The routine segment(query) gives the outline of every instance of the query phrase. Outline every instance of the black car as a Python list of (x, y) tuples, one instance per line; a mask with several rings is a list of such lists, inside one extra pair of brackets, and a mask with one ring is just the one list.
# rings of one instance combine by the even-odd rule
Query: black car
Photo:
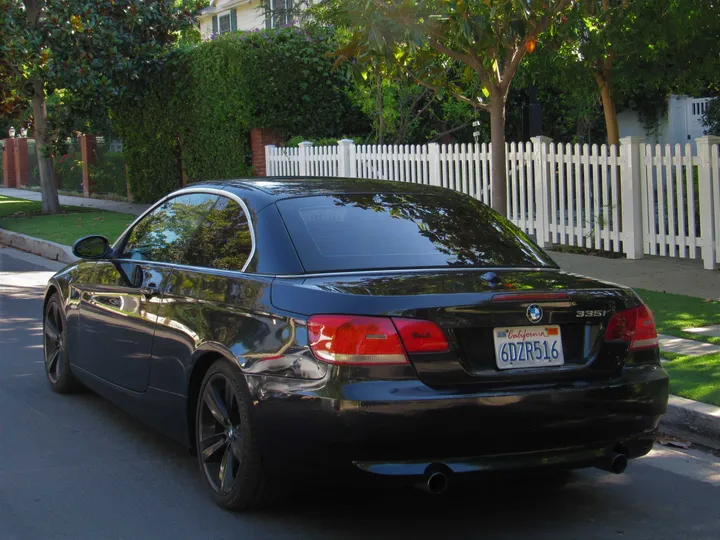
[(47, 375), (53, 390), (63, 393), (87, 386), (196, 452), (205, 484), (219, 506), (236, 509), (258, 505), (295, 474), (351, 470), (361, 477), (392, 476), (425, 482), (429, 491), (443, 492), (452, 474), (555, 467), (567, 469), (595, 466), (621, 473), (629, 459), (647, 454), (668, 398), (668, 378), (660, 363), (653, 315), (631, 289), (564, 272), (517, 227), (475, 199), (440, 187), (369, 180), (273, 178), (196, 184), (168, 195), (135, 221), (111, 247), (105, 237), (89, 236), (76, 242), (73, 252), (82, 259), (51, 277), (44, 299), (44, 340)]

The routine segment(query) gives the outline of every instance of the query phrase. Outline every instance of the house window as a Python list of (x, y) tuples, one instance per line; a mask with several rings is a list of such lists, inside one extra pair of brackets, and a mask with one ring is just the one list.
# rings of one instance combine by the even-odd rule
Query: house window
[(229, 13), (218, 17), (219, 25), (219, 33), (223, 33), (231, 31), (231, 26), (230, 15)]
[(293, 0), (267, 0), (266, 19), (266, 28), (275, 28), (285, 26), (290, 24), (293, 18), (292, 16), (293, 10)]
[(227, 12), (212, 17), (212, 34), (220, 34), (237, 30), (237, 11), (234, 9)]

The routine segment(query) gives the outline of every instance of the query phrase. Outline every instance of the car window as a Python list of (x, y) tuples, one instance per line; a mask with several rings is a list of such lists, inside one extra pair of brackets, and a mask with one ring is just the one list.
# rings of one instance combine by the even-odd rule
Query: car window
[(377, 269), (448, 267), (556, 267), (555, 263), (520, 230), (508, 220), (473, 198), (459, 195), (444, 196), (409, 193), (344, 194), (295, 198), (278, 201), (277, 205), (303, 265), (307, 272), (320, 272)]
[(252, 238), (247, 216), (244, 210), (237, 202), (225, 197), (220, 197), (218, 203), (207, 215), (198, 229), (183, 258), (182, 263), (193, 266), (233, 270), (242, 270), (252, 251)]
[(122, 258), (147, 261), (175, 263), (179, 261), (189, 241), (204, 217), (217, 202), (218, 196), (210, 194), (196, 193), (175, 197), (154, 210), (137, 223), (130, 233), (123, 249)]

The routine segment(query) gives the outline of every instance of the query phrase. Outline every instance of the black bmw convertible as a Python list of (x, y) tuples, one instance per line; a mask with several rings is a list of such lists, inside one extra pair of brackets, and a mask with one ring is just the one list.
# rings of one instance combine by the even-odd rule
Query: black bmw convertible
[(385, 181), (302, 178), (271, 178), (200, 183), (167, 195), (136, 220), (113, 244), (99, 235), (83, 238), (72, 248), (80, 260), (51, 277), (44, 298), (44, 347), (47, 376), (53, 389), (61, 394), (88, 387), (196, 452), (202, 478), (217, 504), (229, 509), (255, 508), (295, 476), (314, 471), (347, 471), (363, 477), (393, 477), (424, 484), (430, 492), (442, 493), (455, 475), (480, 472), (597, 467), (619, 474), (630, 460), (648, 453), (668, 398), (668, 378), (661, 365), (653, 315), (631, 289), (560, 271), (552, 259), (512, 223), (471, 197), (441, 188)]

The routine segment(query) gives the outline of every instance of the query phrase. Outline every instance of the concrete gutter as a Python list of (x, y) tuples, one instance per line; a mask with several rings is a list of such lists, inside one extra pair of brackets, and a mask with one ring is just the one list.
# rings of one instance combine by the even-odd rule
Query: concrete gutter
[(37, 255), (41, 256), (47, 259), (53, 260), (64, 263), (69, 263), (74, 262), (79, 259), (73, 255), (71, 247), (46, 240), (41, 239), (15, 232), (8, 231), (0, 228), (0, 244)]
[(720, 450), (720, 407), (717, 407), (677, 396), (671, 395), (669, 400), (667, 413), (660, 422), (660, 431), (715, 450)]

